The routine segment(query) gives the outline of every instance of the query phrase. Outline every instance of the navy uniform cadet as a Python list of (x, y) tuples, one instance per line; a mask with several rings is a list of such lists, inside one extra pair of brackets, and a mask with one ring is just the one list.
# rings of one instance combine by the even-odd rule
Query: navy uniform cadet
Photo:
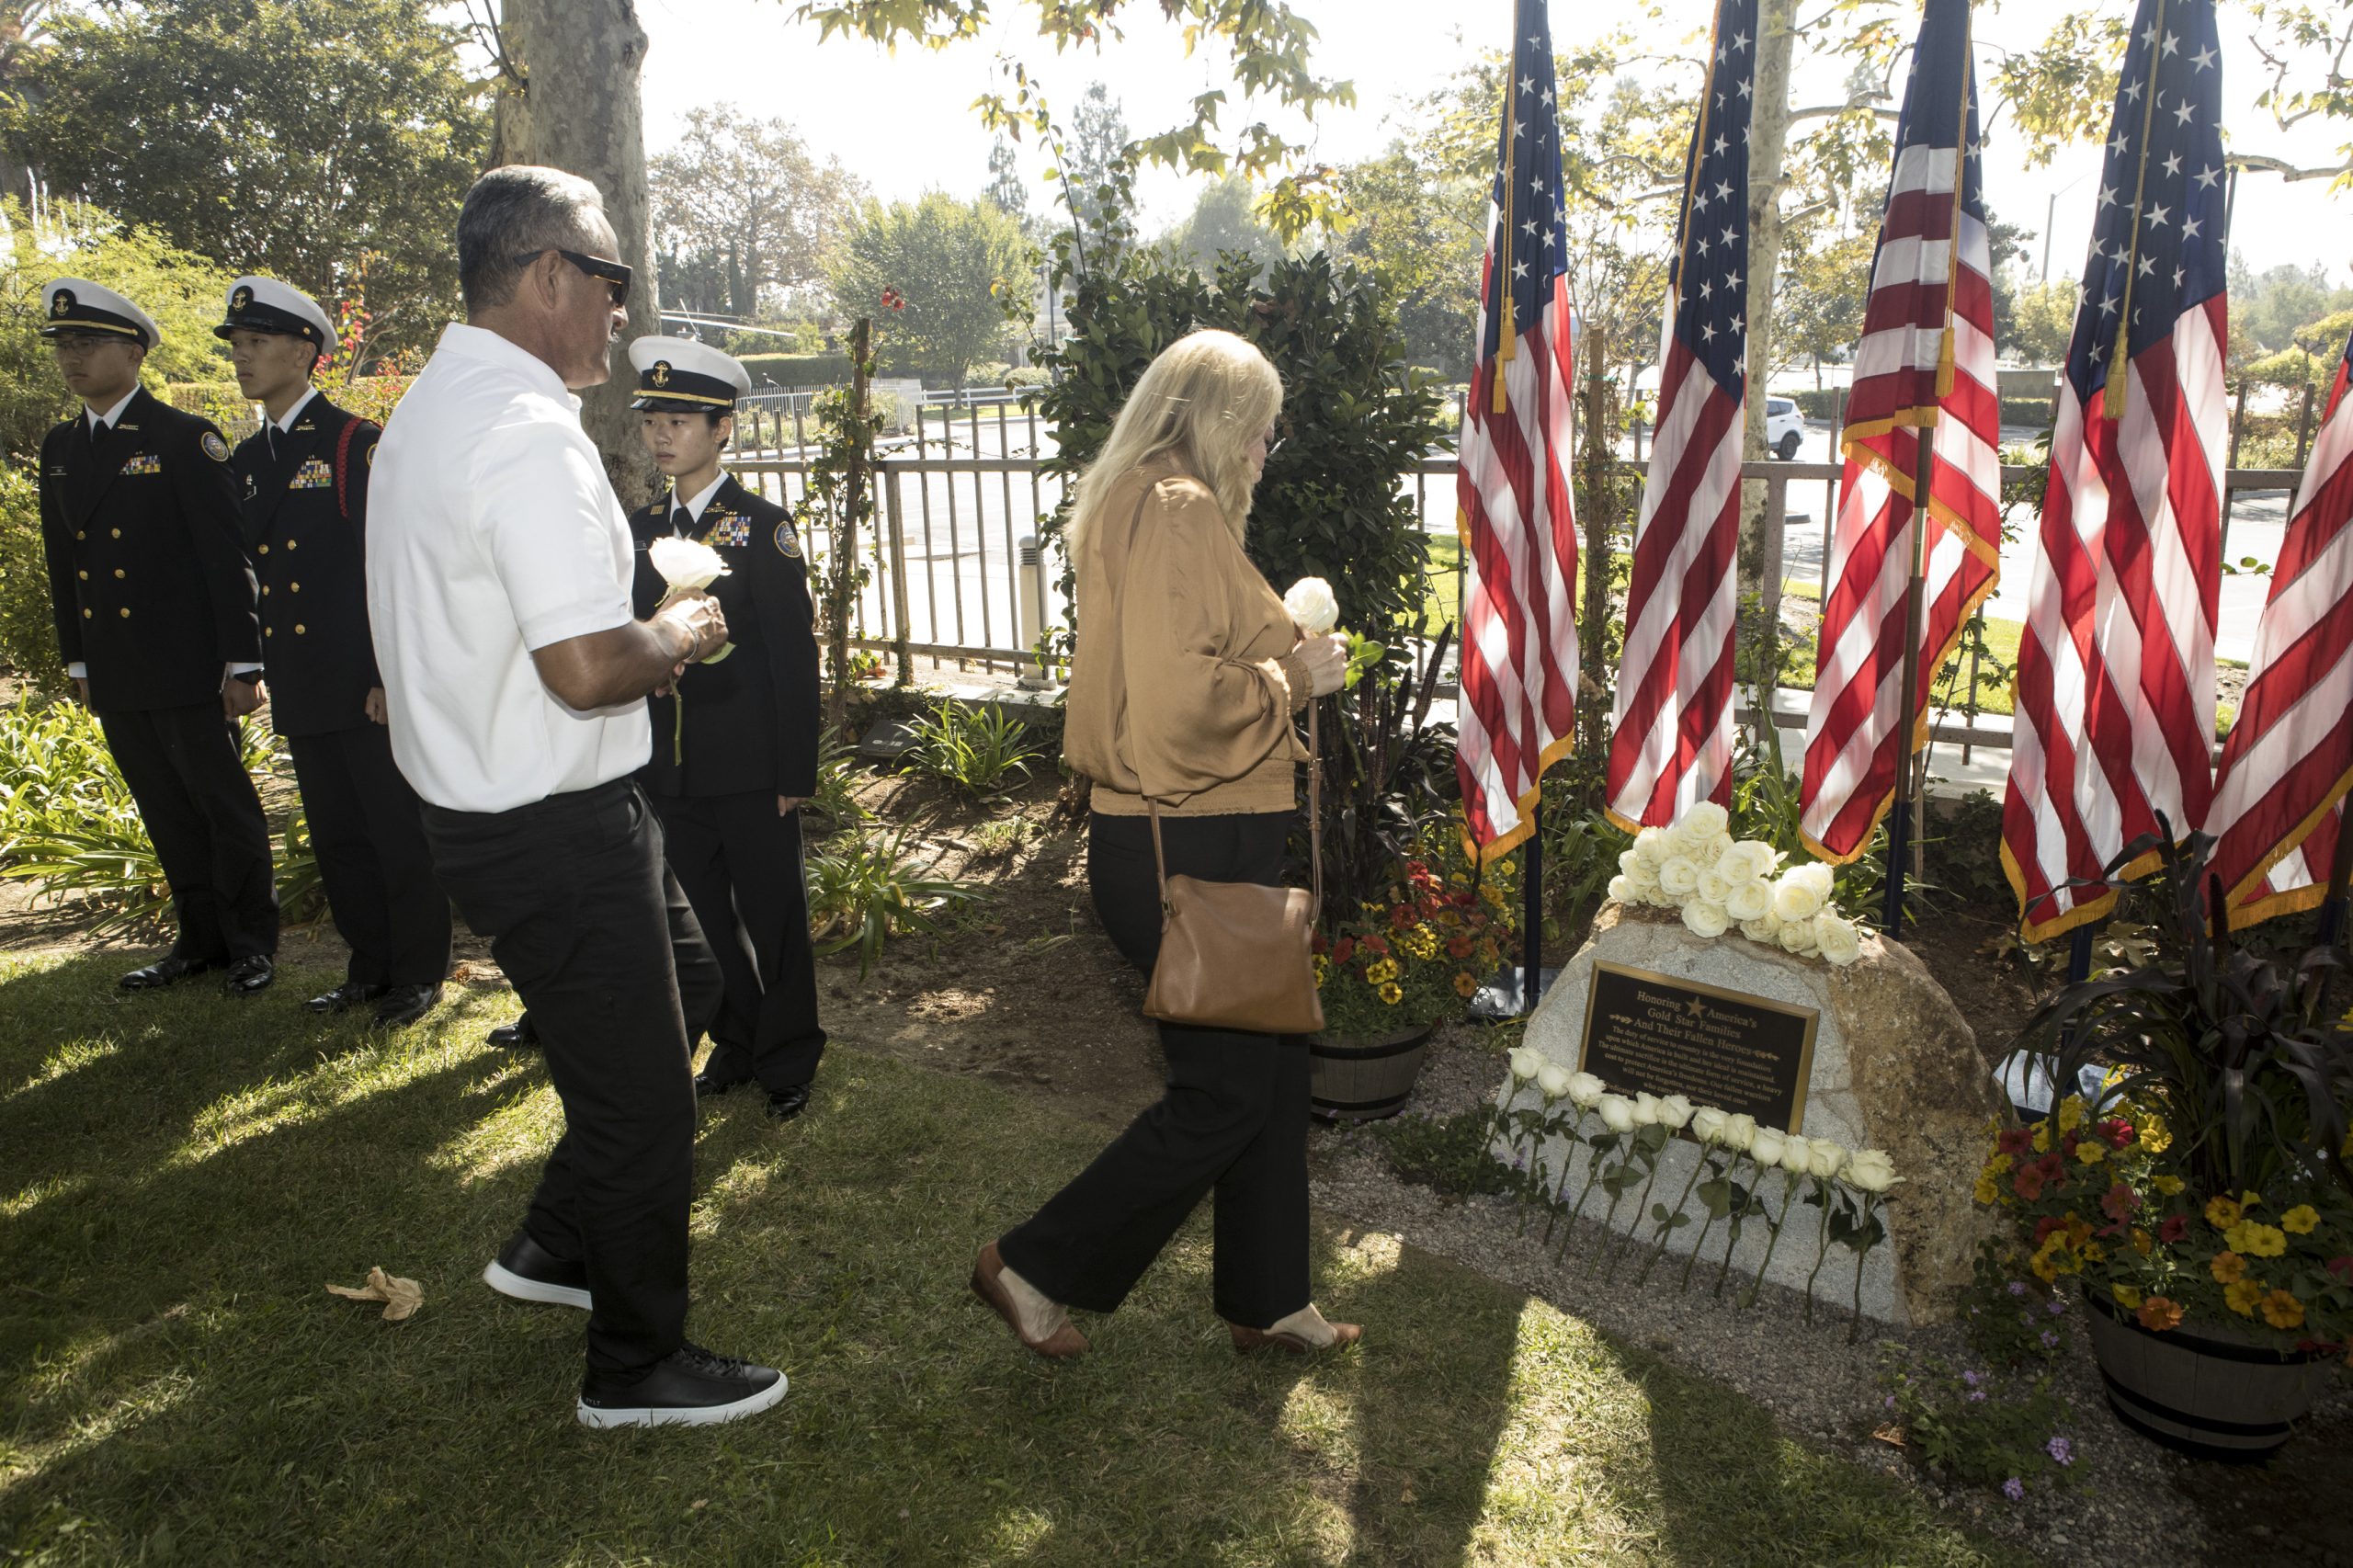
[(818, 656), (806, 562), (787, 513), (741, 486), (721, 466), (737, 398), (750, 390), (745, 368), (721, 350), (690, 340), (648, 336), (631, 345), (642, 439), (671, 490), (633, 517), (636, 611), (649, 615), (666, 591), (647, 548), (664, 535), (693, 538), (714, 547), (730, 570), (708, 589), (721, 602), (734, 646), (732, 653), (688, 667), (671, 694), (652, 697), (653, 757), (639, 778), (664, 827), (665, 853), (725, 974), (724, 1004), (709, 1028), (713, 1046), (695, 1081), (698, 1096), (713, 1096), (755, 1080), (767, 1091), (768, 1114), (784, 1120), (801, 1112), (826, 1037), (819, 1024), (798, 807), (814, 792), (819, 732)]
[(243, 498), (247, 543), (259, 580), (264, 666), (275, 729), (289, 744), (329, 911), (351, 952), (345, 982), (306, 1004), (313, 1013), (338, 1013), (372, 1003), (376, 1025), (395, 1028), (417, 1021), (439, 1000), (451, 953), (450, 905), (433, 878), (416, 797), (392, 761), (382, 688), (370, 640), (364, 577), (368, 483), (381, 426), (335, 405), (311, 384), (333, 338), (327, 316), (310, 297), (276, 279), (245, 276), (232, 286), (216, 335), (228, 341), (240, 391), (264, 407), (263, 427), (235, 449), (231, 465)]
[(224, 967), (231, 994), (255, 994), (271, 983), (279, 927), (267, 824), (239, 746), (237, 722), (259, 706), (260, 637), (228, 445), (210, 422), (168, 406), (140, 388), (139, 369), (159, 335), (153, 320), (119, 292), (64, 277), (45, 286), (42, 335), (51, 339), (63, 379), (85, 411), (51, 429), (41, 447), (40, 494), (44, 551), (62, 651), (79, 695), (99, 719), (113, 757), (136, 802), (171, 891), (178, 929), (170, 954), (121, 978), (124, 989), (154, 989)]

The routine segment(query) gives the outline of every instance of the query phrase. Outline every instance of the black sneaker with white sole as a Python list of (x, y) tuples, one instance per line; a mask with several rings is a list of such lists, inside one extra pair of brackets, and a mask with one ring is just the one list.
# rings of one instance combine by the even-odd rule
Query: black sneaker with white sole
[(689, 1343), (628, 1381), (591, 1370), (585, 1380), (575, 1411), (580, 1424), (595, 1428), (669, 1425), (717, 1425), (756, 1415), (778, 1403), (787, 1392), (787, 1380), (781, 1371), (710, 1352)]
[(519, 1229), (503, 1250), (486, 1267), (482, 1278), (491, 1288), (510, 1298), (531, 1302), (591, 1310), (592, 1301), (585, 1262), (560, 1259), (535, 1242), (527, 1233)]

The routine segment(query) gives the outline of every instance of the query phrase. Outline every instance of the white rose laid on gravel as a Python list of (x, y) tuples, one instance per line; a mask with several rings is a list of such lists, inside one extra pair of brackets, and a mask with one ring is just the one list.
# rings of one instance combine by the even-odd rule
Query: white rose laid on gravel
[(1514, 1049), (1506, 1054), (1512, 1077), (1523, 1083), (1535, 1079), (1545, 1062), (1542, 1053), (1534, 1047), (1524, 1045)]
[(1731, 885), (1713, 866), (1703, 867), (1695, 890), (1698, 896), (1709, 902), (1721, 904), (1727, 902)]
[(1681, 1130), (1689, 1124), (1697, 1113), (1688, 1097), (1678, 1095), (1670, 1095), (1660, 1099), (1658, 1116), (1660, 1123), (1671, 1129)]
[(1768, 907), (1768, 914), (1756, 919), (1743, 921), (1741, 925), (1742, 934), (1750, 940), (1764, 945), (1778, 947), (1780, 922), (1771, 915)]
[(1774, 891), (1772, 884), (1760, 879), (1752, 878), (1732, 883), (1723, 901), (1727, 915), (1732, 919), (1744, 925), (1763, 919), (1772, 912)]
[(1753, 1139), (1746, 1151), (1760, 1166), (1768, 1168), (1781, 1164), (1788, 1136), (1778, 1129), (1759, 1127), (1756, 1129)]
[(1813, 920), (1808, 919), (1784, 924), (1779, 927), (1777, 939), (1785, 951), (1794, 955), (1805, 956), (1815, 952)]
[(1779, 1163), (1790, 1175), (1805, 1175), (1810, 1173), (1813, 1157), (1812, 1142), (1802, 1136), (1791, 1133), (1786, 1136)]
[(1646, 1092), (1638, 1092), (1634, 1097), (1634, 1119), (1637, 1126), (1654, 1125), (1658, 1123), (1660, 1101), (1657, 1097)]
[(1681, 914), (1683, 923), (1692, 934), (1704, 939), (1711, 939), (1722, 936), (1730, 928), (1731, 923), (1724, 905), (1696, 895), (1682, 903)]
[(1632, 1131), (1635, 1126), (1634, 1103), (1622, 1095), (1605, 1094), (1598, 1100), (1595, 1108), (1608, 1131), (1622, 1134)]
[(1854, 963), (1860, 956), (1859, 935), (1854, 922), (1826, 912), (1816, 915), (1813, 923), (1815, 943), (1822, 956), (1831, 964), (1841, 967)]
[(1825, 1181), (1836, 1178), (1847, 1163), (1848, 1151), (1836, 1141), (1827, 1139), (1813, 1139), (1809, 1141), (1809, 1156), (1806, 1174)]
[(1740, 1112), (1726, 1119), (1720, 1139), (1722, 1146), (1737, 1153), (1748, 1153), (1752, 1151), (1755, 1140), (1759, 1129), (1754, 1116)]
[(1285, 595), (1283, 601), (1286, 610), (1302, 633), (1311, 637), (1329, 634), (1337, 624), (1339, 614), (1336, 599), (1328, 583), (1320, 577), (1307, 577), (1297, 581)]
[(1872, 1149), (1856, 1152), (1849, 1162), (1843, 1176), (1848, 1185), (1868, 1193), (1884, 1193), (1901, 1178), (1896, 1176), (1892, 1157), (1884, 1151)]
[(1556, 1100), (1567, 1093), (1571, 1076), (1569, 1071), (1556, 1063), (1547, 1062), (1538, 1070), (1537, 1080), (1540, 1090), (1548, 1100)]
[(1823, 899), (1808, 881), (1800, 879), (1798, 870), (1794, 869), (1782, 874), (1775, 886), (1773, 896), (1773, 913), (1785, 925), (1811, 921), (1823, 908)]
[(1655, 870), (1674, 852), (1670, 846), (1669, 835), (1666, 830), (1656, 826), (1647, 826), (1639, 830), (1634, 838), (1631, 852)]
[(1694, 1110), (1688, 1124), (1695, 1137), (1704, 1144), (1714, 1145), (1721, 1143), (1725, 1126), (1731, 1118), (1720, 1108), (1713, 1107), (1702, 1107)]
[(1566, 1092), (1571, 1101), (1582, 1109), (1592, 1109), (1608, 1092), (1604, 1081), (1590, 1072), (1579, 1071), (1572, 1074)]
[(1699, 865), (1688, 856), (1678, 853), (1666, 860), (1660, 869), (1659, 881), (1662, 891), (1678, 899), (1690, 895), (1696, 891), (1700, 870)]

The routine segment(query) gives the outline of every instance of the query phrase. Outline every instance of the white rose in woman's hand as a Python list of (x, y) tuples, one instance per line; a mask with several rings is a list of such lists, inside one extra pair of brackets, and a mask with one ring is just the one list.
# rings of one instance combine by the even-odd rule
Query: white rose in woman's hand
[(1343, 688), (1347, 668), (1347, 648), (1346, 639), (1336, 635), (1312, 635), (1301, 639), (1294, 651), (1309, 680), (1312, 695), (1318, 697), (1330, 695)]
[(1331, 632), (1337, 623), (1339, 611), (1336, 597), (1328, 583), (1320, 577), (1305, 577), (1295, 583), (1283, 597), (1285, 608), (1303, 634), (1312, 639)]

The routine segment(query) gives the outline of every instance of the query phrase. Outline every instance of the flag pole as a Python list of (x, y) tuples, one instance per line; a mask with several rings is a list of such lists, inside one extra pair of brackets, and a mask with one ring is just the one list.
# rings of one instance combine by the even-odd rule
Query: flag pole
[[(1891, 806), (1881, 925), (1884, 934), (1900, 941), (1904, 919), (1906, 870), (1923, 821), (1927, 768), (1925, 737), (1920, 734), (1928, 704), (1919, 693), (1921, 642), (1925, 628), (1925, 579), (1928, 532), (1934, 522), (1932, 505), (1935, 440), (1944, 397), (1951, 393), (1954, 370), (1954, 312), (1959, 269), (1959, 243), (1970, 153), (1969, 132), (1973, 73), (1964, 72), (1956, 134), (1952, 214), (1949, 228), (1939, 361), (1929, 418), (1918, 429), (1910, 517), (1912, 535), (1901, 683), (1901, 770)], [(1963, 58), (1967, 60), (1972, 29), (1963, 20)]]
[(1533, 1014), (1541, 996), (1542, 894), (1541, 779), (1529, 812), (1529, 834), (1526, 845), (1523, 882), (1522, 1000), (1523, 1013)]
[(2324, 946), (2335, 946), (2343, 937), (2348, 898), (2348, 884), (2353, 884), (2353, 830), (2344, 819), (2339, 821), (2336, 845), (2316, 932), (2317, 942)]

